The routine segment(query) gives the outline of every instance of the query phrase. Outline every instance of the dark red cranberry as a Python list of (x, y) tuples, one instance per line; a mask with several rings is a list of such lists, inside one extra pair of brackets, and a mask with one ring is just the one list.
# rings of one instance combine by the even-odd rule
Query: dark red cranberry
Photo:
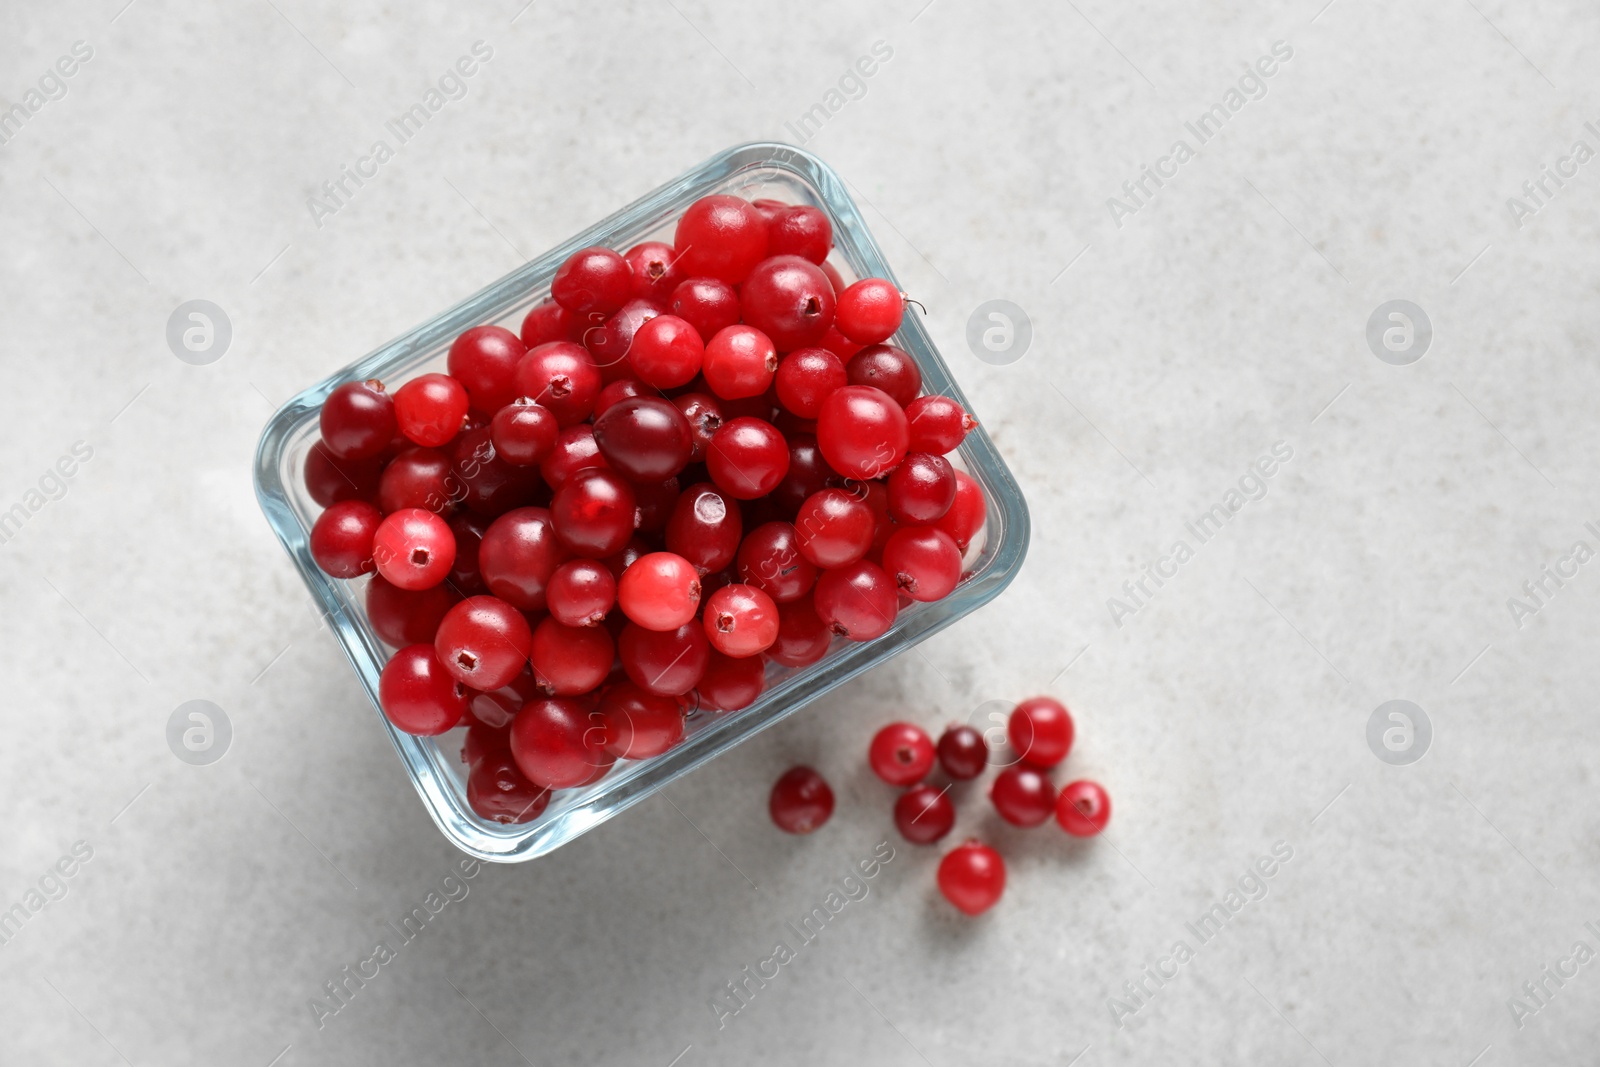
[(479, 552), (479, 565), (485, 582), (491, 593), (523, 611), (542, 611), (546, 608), (545, 589), (551, 574), (569, 555), (557, 538), (551, 512), (545, 508), (527, 507), (513, 510), (495, 519), (483, 537)]
[(378, 380), (345, 383), (332, 391), (322, 406), (319, 417), (322, 442), (335, 457), (346, 460), (357, 460), (374, 458), (386, 449), (396, 434), (398, 425), (392, 399)]
[(744, 531), (740, 510), (728, 495), (711, 483), (700, 483), (691, 486), (679, 495), (665, 530), (665, 543), (668, 550), (686, 558), (703, 574), (722, 570), (733, 563)]
[(738, 569), (745, 582), (766, 591), (779, 605), (796, 600), (808, 593), (817, 581), (818, 569), (799, 553), (795, 527), (788, 522), (774, 521), (756, 527), (747, 534), (737, 554)]
[(861, 350), (849, 360), (846, 369), (849, 384), (871, 386), (881, 389), (890, 396), (903, 408), (912, 403), (921, 392), (922, 380), (920, 369), (910, 355), (898, 347), (887, 344), (877, 344)]
[(797, 766), (787, 771), (775, 782), (769, 798), (769, 815), (780, 830), (793, 834), (810, 834), (827, 822), (834, 810), (835, 800), (833, 792), (824, 778), (811, 767)]
[(631, 479), (644, 482), (661, 482), (678, 474), (690, 460), (694, 450), (690, 424), (678, 407), (668, 400), (642, 396), (624, 400), (614, 405), (595, 421), (593, 433), (597, 446), (612, 468)]
[(471, 328), (460, 335), (451, 346), (447, 359), (448, 372), (466, 388), (473, 409), (491, 414), (516, 398), (514, 378), (517, 365), (526, 353), (526, 347), (516, 335), (501, 326), (485, 325)]

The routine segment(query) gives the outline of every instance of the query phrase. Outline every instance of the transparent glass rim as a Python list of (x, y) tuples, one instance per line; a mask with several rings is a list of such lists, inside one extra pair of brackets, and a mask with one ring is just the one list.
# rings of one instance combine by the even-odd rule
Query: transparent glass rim
[[(472, 813), (441, 764), (437, 742), (396, 730), (378, 708), (378, 678), (388, 653), (362, 620), (354, 619), (341, 583), (322, 572), (309, 556), (309, 528), (293, 507), (283, 479), (286, 448), (314, 420), (330, 391), (348, 381), (396, 378), (468, 328), (498, 319), (547, 286), (557, 268), (574, 250), (595, 245), (614, 247), (643, 223), (675, 216), (692, 201), (752, 170), (781, 170), (810, 185), (833, 222), (835, 247), (858, 277), (881, 277), (899, 284), (840, 177), (816, 156), (792, 145), (762, 142), (737, 146), (719, 153), (455, 305), (289, 399), (267, 423), (258, 446), (254, 474), (257, 497), (268, 522), (291, 557), (352, 666), (422, 800), (440, 831), (462, 851), (489, 862), (522, 862), (550, 852), (846, 682), (957, 621), (995, 598), (1020, 570), (1029, 542), (1029, 516), (1020, 488), (980, 423), (958, 450), (963, 467), (982, 485), (988, 502), (987, 543), (974, 570), (946, 599), (902, 612), (892, 629), (875, 640), (834, 649), (826, 658), (773, 688), (745, 710), (724, 714), (668, 752), (647, 761), (613, 784), (603, 778), (582, 803), (525, 824), (491, 824)], [(926, 392), (949, 395), (971, 411), (918, 315), (909, 314), (894, 340), (918, 361)]]

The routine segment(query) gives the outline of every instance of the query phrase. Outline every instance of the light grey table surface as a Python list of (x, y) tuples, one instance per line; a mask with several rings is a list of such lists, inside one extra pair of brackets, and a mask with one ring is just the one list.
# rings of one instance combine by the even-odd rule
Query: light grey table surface
[[(1600, 14), (1592, 5), (1465, 0), (1148, 3), (622, 3), (214, 4), (0, 4), (0, 94), (23, 109), (0, 149), (1, 514), (21, 509), (0, 545), (4, 672), (0, 908), (25, 912), (0, 950), (0, 1062), (8, 1064), (1071, 1064), (1591, 1064), (1600, 1053), (1600, 822), (1595, 800), (1596, 610), (1600, 551), (1596, 355), (1600, 165), (1573, 145), (1600, 150)], [(975, 615), (542, 861), (483, 870), (334, 1017), (309, 1005), (451, 871), (459, 856), (436, 832), (253, 497), (249, 468), (261, 425), (288, 396), (727, 145), (796, 134), (809, 112), (808, 145), (842, 172), (1031, 504), (1035, 539), (1016, 584)], [(1106, 782), (1116, 813), (1102, 841), (999, 828), (979, 789), (965, 790), (957, 832), (990, 838), (1011, 864), (1006, 899), (979, 922), (956, 918), (932, 889), (937, 852), (900, 843), (863, 753), (872, 730), (898, 716), (935, 728), (1040, 691), (1069, 702), (1080, 736), (1064, 775)], [(711, 1003), (883, 840), (896, 851), (870, 887), (721, 1027)], [(332, 214), (307, 205), (480, 40), (493, 52), (417, 136)], [(770, 781), (793, 762), (812, 762), (835, 782), (840, 810), (813, 839), (778, 835), (764, 813)], [(1009, 366), (980, 361), (964, 341), (968, 316), (987, 299), (1012, 300), (1032, 321), (1032, 346)], [(233, 728), (226, 757), (204, 768), (176, 760), (164, 732), (176, 706), (213, 700)], [(214, 301), (232, 326), (222, 359), (190, 366), (168, 348), (167, 318), (189, 299)], [(1391, 699), (1421, 707), (1433, 734), (1421, 761), (1392, 766), (1368, 747), (1368, 720)], [(1382, 361), (1367, 341), (1368, 318), (1396, 298), (1424, 310), (1432, 342)], [(1249, 498), (1203, 543), (1185, 527), (1242, 482)], [(1122, 591), (1182, 539), (1193, 554), (1136, 600)], [(893, 54), (859, 83), (846, 75), (879, 41)], [(1205, 941), (1189, 928), (1220, 901), (1229, 921)], [(1250, 467), (1279, 444), (1293, 455), (1258, 484)], [(1190, 127), (1215, 104), (1227, 121), (1203, 142)], [(1270, 79), (1245, 73), (1281, 41)], [(1146, 164), (1170, 176), (1129, 197)], [(1246, 876), (1281, 841), (1272, 878)], [(1162, 163), (1181, 139), (1195, 158)]]

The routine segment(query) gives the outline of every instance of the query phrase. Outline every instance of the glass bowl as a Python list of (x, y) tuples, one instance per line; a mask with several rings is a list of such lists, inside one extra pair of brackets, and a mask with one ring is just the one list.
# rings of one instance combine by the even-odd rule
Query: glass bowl
[[(428, 811), (444, 835), (460, 849), (485, 861), (520, 862), (548, 853), (856, 676), (972, 612), (1002, 591), (1021, 567), (1029, 538), (1029, 517), (1018, 486), (980, 424), (951, 459), (980, 483), (988, 500), (986, 528), (969, 551), (961, 584), (942, 601), (905, 606), (890, 631), (867, 643), (837, 639), (823, 660), (802, 669), (769, 666), (767, 689), (755, 704), (734, 713), (689, 712), (685, 740), (665, 754), (639, 762), (619, 761), (604, 778), (586, 787), (556, 792), (541, 817), (523, 824), (502, 824), (480, 818), (468, 805), (460, 728), (437, 737), (416, 737), (393, 728), (378, 708), (378, 677), (390, 653), (365, 618), (365, 579), (338, 581), (317, 568), (308, 550), (309, 531), (321, 509), (306, 492), (301, 469), (318, 436), (319, 407), (334, 388), (349, 381), (378, 378), (393, 388), (419, 373), (444, 369), (448, 347), (459, 333), (479, 324), (500, 324), (517, 333), (526, 311), (548, 296), (550, 280), (561, 262), (579, 248), (598, 245), (624, 250), (643, 240), (671, 240), (675, 220), (694, 199), (717, 192), (818, 206), (831, 218), (835, 245), (831, 261), (848, 282), (863, 276), (896, 280), (840, 177), (818, 158), (794, 146), (759, 142), (726, 150), (292, 398), (271, 418), (259, 442), (255, 470), (256, 493), (262, 509), (330, 623)], [(926, 392), (948, 395), (970, 409), (917, 315), (909, 314), (893, 340), (920, 365)]]

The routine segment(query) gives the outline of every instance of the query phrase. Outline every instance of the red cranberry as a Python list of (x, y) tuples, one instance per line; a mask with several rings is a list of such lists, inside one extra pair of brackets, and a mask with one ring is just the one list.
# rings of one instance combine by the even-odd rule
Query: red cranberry
[(953, 827), (956, 815), (954, 806), (947, 796), (947, 792), (928, 784), (919, 784), (898, 796), (893, 809), (893, 817), (897, 830), (907, 840), (915, 844), (932, 844), (945, 836)]
[(740, 289), (740, 303), (743, 321), (765, 333), (780, 352), (818, 345), (833, 321), (835, 299), (831, 283), (816, 265), (798, 256), (782, 255), (764, 260), (752, 271)]
[(603, 731), (603, 748), (615, 758), (637, 760), (659, 755), (676, 745), (684, 736), (684, 713), (677, 699), (648, 691), (630, 682), (623, 681), (610, 686), (601, 697), (597, 712)]
[[(825, 334), (819, 346), (832, 352), (846, 362), (865, 346), (852, 341), (839, 332), (835, 323)], [(824, 264), (825, 269), (830, 265)]]
[(402, 589), (375, 574), (369, 581), (365, 596), (368, 620), (381, 640), (396, 648), (418, 643), (432, 643), (441, 619), (458, 598), (445, 583), (425, 589), (413, 591)]
[(898, 347), (886, 344), (877, 344), (861, 350), (850, 359), (846, 366), (848, 380), (851, 385), (875, 386), (890, 395), (902, 408), (914, 401), (922, 390), (922, 379), (920, 369), (910, 355)]
[(681, 695), (696, 687), (705, 671), (709, 656), (709, 647), (702, 625), (693, 620), (673, 631), (652, 631), (631, 622), (623, 628), (618, 644), (620, 658), (626, 674), (634, 683), (652, 692), (672, 696)]
[(790, 460), (788, 472), (769, 497), (786, 519), (794, 517), (807, 499), (836, 481), (838, 476), (823, 457), (814, 435), (809, 432), (785, 433), (789, 446)]
[(779, 626), (779, 616), (776, 604), (766, 593), (750, 585), (741, 583), (724, 586), (706, 598), (703, 616), (703, 624), (711, 647), (727, 656), (737, 658), (757, 656), (776, 642)]
[(1006, 876), (1004, 861), (995, 850), (973, 839), (945, 854), (938, 868), (937, 879), (942, 895), (959, 910), (971, 917), (980, 914), (997, 903), (1004, 891)]
[(459, 381), (445, 374), (429, 373), (403, 384), (394, 396), (395, 417), (401, 433), (414, 443), (427, 447), (438, 447), (451, 441), (460, 430), (469, 408), (468, 393)]
[(490, 435), (497, 453), (505, 462), (525, 466), (536, 466), (554, 450), (560, 426), (554, 414), (529, 397), (521, 397), (507, 403), (495, 412), (490, 427)]
[(929, 602), (939, 600), (950, 593), (959, 582), (961, 571), (961, 553), (949, 535), (929, 527), (905, 527), (892, 534), (883, 548), (882, 567), (893, 579), (899, 591), (914, 601)]
[(616, 311), (629, 297), (632, 286), (632, 273), (627, 262), (612, 249), (591, 246), (573, 253), (558, 269), (551, 282), (551, 296), (560, 306), (577, 315), (593, 312), (608, 314)]
[(825, 458), (834, 469), (846, 477), (871, 480), (899, 465), (906, 455), (909, 439), (908, 424), (902, 408), (886, 392), (870, 386), (848, 385), (835, 391), (824, 402), (818, 416), (817, 438)]
[(889, 514), (897, 522), (909, 525), (923, 525), (935, 522), (945, 514), (954, 501), (956, 486), (953, 467), (941, 456), (925, 453), (910, 453), (888, 476)]
[(880, 729), (872, 738), (868, 755), (870, 767), (879, 778), (891, 785), (901, 787), (913, 785), (923, 780), (931, 769), (935, 758), (935, 748), (927, 733), (916, 725), (903, 722), (894, 722)]
[(591, 559), (578, 559), (564, 563), (552, 573), (546, 587), (547, 606), (552, 618), (568, 627), (598, 626), (615, 604), (616, 581), (609, 569), (603, 564)]
[(677, 388), (691, 382), (701, 369), (704, 355), (704, 340), (690, 323), (674, 315), (659, 315), (643, 323), (636, 331), (627, 356), (632, 369), (641, 380), (659, 389)]
[(797, 766), (785, 772), (774, 784), (769, 799), (769, 812), (773, 822), (779, 829), (792, 834), (810, 834), (827, 822), (834, 810), (835, 800), (833, 792), (824, 778), (811, 767)]
[(312, 557), (321, 569), (335, 578), (351, 579), (374, 570), (374, 539), (383, 522), (383, 516), (377, 507), (363, 501), (351, 500), (333, 504), (318, 517), (310, 532), (309, 547)]
[(378, 483), (378, 505), (386, 514), (413, 507), (439, 512), (459, 502), (465, 491), (454, 475), (451, 455), (447, 450), (412, 446), (399, 453), (383, 470)]
[(721, 427), (725, 418), (722, 406), (716, 398), (704, 393), (692, 392), (681, 394), (673, 398), (672, 402), (684, 416), (690, 425), (692, 447), (691, 462), (702, 462), (712, 439)]
[(809, 598), (779, 605), (780, 622), (777, 639), (767, 653), (768, 658), (781, 665), (795, 668), (807, 666), (820, 660), (828, 652), (833, 636), (827, 624), (818, 616)]
[(818, 614), (840, 635), (856, 641), (866, 641), (880, 636), (891, 628), (898, 610), (896, 585), (879, 565), (863, 560), (824, 572), (818, 579), (813, 597)]
[(441, 664), (459, 681), (473, 689), (487, 692), (511, 684), (527, 663), (531, 647), (531, 631), (525, 617), (508, 603), (493, 596), (470, 597), (451, 608), (441, 622), (434, 640), (435, 651)]
[(569, 478), (554, 495), (550, 511), (557, 538), (565, 549), (578, 555), (601, 559), (623, 549), (633, 534), (637, 517), (637, 501), (632, 487), (620, 474), (610, 470), (585, 470)]
[(520, 505), (526, 504), (539, 486), (538, 474), (532, 467), (512, 465), (500, 457), (492, 442), (492, 432), (490, 426), (480, 426), (460, 434), (452, 447), (452, 470), (465, 505), (478, 513), (492, 518)]
[(552, 491), (557, 491), (574, 472), (586, 469), (604, 469), (610, 466), (600, 453), (591, 426), (586, 423), (564, 428), (558, 435), (555, 446), (540, 464), (539, 468), (543, 480)]
[(531, 782), (518, 769), (510, 750), (506, 748), (489, 754), (471, 768), (467, 783), (467, 799), (472, 810), (483, 819), (502, 824), (518, 824), (534, 821), (548, 806), (550, 791)]
[(580, 423), (590, 416), (597, 395), (603, 384), (599, 370), (583, 346), (571, 342), (559, 341), (540, 345), (529, 350), (517, 367), (515, 381), (517, 394), (533, 399), (553, 413), (562, 427)]
[(690, 461), (693, 451), (693, 442), (690, 424), (678, 407), (669, 401), (655, 397), (634, 397), (615, 404), (595, 420), (593, 432), (597, 446), (611, 467), (634, 481), (661, 482), (678, 474)]
[(1019, 764), (1005, 768), (996, 778), (991, 788), (990, 796), (994, 806), (1003, 819), (1012, 824), (1023, 827), (1037, 826), (1047, 820), (1055, 810), (1057, 797), (1055, 788), (1044, 774), (1029, 766)]
[(458, 724), (466, 710), (466, 688), (439, 664), (432, 645), (419, 643), (400, 648), (382, 669), (379, 685), (380, 703), (389, 721), (399, 729), (415, 735), (435, 735), (444, 733)]
[(900, 327), (904, 309), (904, 295), (891, 283), (883, 279), (869, 278), (855, 282), (838, 295), (835, 317), (835, 324), (841, 333), (851, 341), (864, 345), (874, 345), (885, 341)]
[(553, 300), (545, 300), (531, 309), (526, 316), (521, 327), (520, 337), (526, 349), (554, 341), (577, 341), (581, 336), (581, 330), (573, 316)]
[(627, 357), (639, 328), (647, 321), (665, 313), (662, 306), (644, 299), (632, 299), (600, 325), (588, 329), (584, 334), (583, 343), (608, 383), (632, 375), (632, 368)]
[(987, 513), (987, 504), (981, 488), (976, 481), (964, 472), (955, 471), (956, 490), (954, 499), (948, 511), (933, 526), (949, 535), (964, 554), (979, 531), (983, 528)]
[(706, 196), (690, 205), (677, 222), (674, 238), (674, 249), (686, 274), (690, 276), (708, 276), (732, 285), (740, 284), (757, 264), (766, 257), (768, 244), (766, 221), (758, 210), (742, 198), (726, 195)]
[(403, 589), (416, 590), (439, 584), (449, 574), (455, 555), (455, 541), (449, 526), (435, 513), (418, 508), (409, 508), (389, 514), (380, 523), (372, 539), (372, 557), (378, 571), (387, 580)]
[(829, 488), (817, 492), (804, 502), (795, 517), (798, 550), (810, 561), (823, 569), (839, 567), (862, 559), (871, 548), (875, 526), (875, 518), (869, 506), (845, 490)]
[(451, 346), (447, 359), (448, 373), (465, 387), (473, 407), (482, 412), (493, 413), (516, 398), (514, 379), (516, 367), (526, 352), (526, 347), (516, 335), (501, 326), (485, 325), (471, 328), (460, 335)]
[(918, 396), (905, 407), (910, 435), (909, 451), (944, 455), (956, 449), (976, 423), (957, 402), (948, 397), (937, 395)]
[(321, 437), (325, 446), (334, 457), (345, 460), (362, 460), (376, 457), (388, 447), (398, 429), (393, 401), (378, 380), (345, 383), (333, 390), (323, 404), (319, 415)]
[[(486, 692), (471, 692), (468, 699), (468, 712), (471, 718), (487, 727), (500, 731), (509, 726), (518, 711), (530, 700), (539, 699), (546, 695), (540, 690), (531, 670), (522, 670), (506, 686)], [(464, 749), (463, 754), (469, 764), (477, 762)], [(500, 733), (500, 742), (506, 742), (505, 737)]]
[(1080, 837), (1094, 836), (1101, 832), (1109, 820), (1111, 812), (1111, 803), (1109, 797), (1100, 785), (1092, 781), (1080, 780), (1068, 784), (1062, 791), (1057, 800), (1055, 811), (1057, 822), (1067, 833)]
[(546, 606), (546, 586), (555, 569), (567, 559), (567, 552), (559, 543), (550, 511), (544, 508), (527, 507), (513, 510), (495, 519), (484, 535), (479, 550), (479, 564), (484, 582), (493, 595), (524, 611), (543, 611)]
[(747, 534), (736, 557), (739, 572), (745, 582), (764, 591), (780, 604), (796, 600), (810, 591), (817, 580), (818, 569), (799, 553), (796, 529), (791, 523), (775, 521), (758, 526)]
[(742, 520), (740, 510), (727, 495), (711, 483), (698, 483), (679, 494), (665, 532), (665, 543), (668, 550), (688, 560), (702, 574), (722, 570), (734, 562), (742, 534)]
[(637, 397), (654, 397), (659, 395), (658, 391), (634, 377), (624, 377), (608, 382), (597, 396), (593, 414), (596, 420), (613, 406), (625, 400)]
[(761, 656), (734, 658), (713, 650), (710, 654), (706, 668), (696, 687), (702, 707), (716, 711), (733, 711), (740, 710), (752, 704), (759, 698), (765, 687), (765, 664)]
[(788, 411), (801, 418), (816, 419), (826, 398), (838, 389), (848, 384), (845, 365), (837, 355), (822, 347), (806, 347), (791, 351), (779, 362), (774, 381), (779, 403)]
[(938, 759), (945, 772), (952, 778), (959, 780), (968, 780), (978, 777), (987, 766), (989, 753), (987, 745), (981, 733), (971, 726), (957, 725), (947, 728), (940, 738), (937, 747)]
[(1007, 727), (1008, 738), (1022, 760), (1036, 767), (1047, 768), (1057, 765), (1068, 756), (1074, 737), (1074, 725), (1066, 706), (1046, 695), (1022, 701), (1010, 714)]
[(785, 207), (774, 212), (768, 219), (768, 256), (791, 255), (799, 256), (815, 264), (822, 264), (832, 247), (832, 228), (828, 217), (820, 209), (807, 205)]
[(716, 396), (727, 399), (736, 399), (763, 395), (772, 383), (778, 364), (778, 357), (772, 341), (761, 331), (746, 325), (727, 326), (713, 336), (705, 346), (702, 370), (706, 384)]
[(669, 300), (673, 290), (684, 277), (671, 245), (656, 240), (636, 245), (625, 253), (623, 257), (631, 269), (632, 292), (634, 296), (664, 303)]
[(512, 723), (510, 735), (511, 750), (519, 770), (534, 784), (551, 789), (572, 788), (586, 783), (599, 768), (607, 767), (615, 759), (603, 751), (603, 729), (597, 717), (572, 699), (556, 697), (528, 702)]
[(691, 278), (679, 284), (673, 292), (669, 306), (670, 313), (690, 323), (704, 342), (709, 342), (714, 335), (722, 329), (737, 323), (741, 317), (738, 293), (727, 283), (711, 278)]
[(715, 435), (706, 454), (706, 463), (712, 480), (732, 497), (749, 500), (764, 496), (775, 489), (787, 473), (789, 458), (787, 442), (774, 426), (758, 418), (738, 417), (725, 422)]
[(382, 456), (363, 460), (346, 460), (335, 457), (320, 439), (307, 452), (303, 470), (303, 477), (309, 494), (318, 505), (325, 507), (346, 500), (365, 500), (371, 502), (377, 499), (380, 476), (384, 468)]
[(614, 644), (606, 628), (595, 626), (574, 627), (564, 625), (553, 618), (546, 618), (533, 631), (530, 658), (538, 685), (547, 692), (559, 696), (575, 696), (590, 692), (604, 682), (614, 660)]
[(688, 560), (671, 552), (654, 552), (641, 557), (624, 572), (618, 586), (618, 605), (633, 623), (652, 631), (673, 631), (695, 619), (701, 599), (701, 591), (698, 572)]
[[(640, 558), (652, 551), (653, 546), (638, 535), (632, 538), (622, 551), (601, 561), (612, 573), (615, 580), (620, 582), (622, 574)], [(617, 614), (610, 617), (616, 619)]]

